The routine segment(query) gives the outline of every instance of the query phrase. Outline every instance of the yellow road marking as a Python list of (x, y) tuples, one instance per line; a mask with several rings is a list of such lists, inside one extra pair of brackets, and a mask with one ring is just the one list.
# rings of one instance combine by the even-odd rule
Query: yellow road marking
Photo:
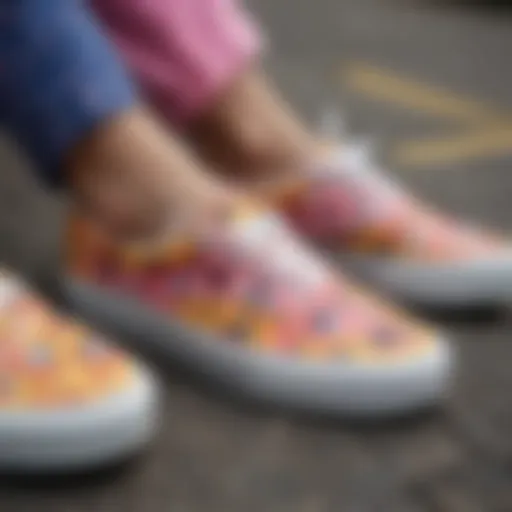
[(472, 99), (463, 97), (440, 88), (431, 87), (370, 65), (362, 63), (355, 63), (344, 69), (342, 77), (346, 86), (359, 94), (363, 94), (374, 100), (394, 104), (401, 107), (445, 119), (475, 123), (494, 120), (501, 117), (499, 109), (494, 109)]
[(396, 163), (408, 167), (421, 167), (428, 165), (462, 162), (473, 159), (503, 156), (512, 154), (512, 125), (497, 127), (487, 127), (469, 132), (448, 137), (433, 139), (426, 139), (406, 142), (398, 145), (393, 154), (393, 158)]
[(344, 84), (355, 93), (367, 96), (372, 100), (390, 104), (444, 120), (460, 122), (465, 124), (463, 132), (442, 137), (411, 140), (399, 143), (393, 152), (394, 161), (398, 164), (409, 168), (422, 167), (429, 165), (449, 164), (482, 158), (488, 158), (512, 154), (512, 115), (502, 114), (500, 107), (492, 107), (476, 100), (453, 93), (441, 88), (423, 84), (392, 72), (364, 63), (353, 63), (343, 71)]

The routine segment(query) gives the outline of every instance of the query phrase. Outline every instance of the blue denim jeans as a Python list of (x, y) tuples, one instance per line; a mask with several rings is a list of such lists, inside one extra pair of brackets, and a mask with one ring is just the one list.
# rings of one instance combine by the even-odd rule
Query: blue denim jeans
[(107, 118), (131, 107), (136, 102), (136, 95), (132, 84), (117, 56), (85, 3), (79, 0), (0, 0), (0, 122), (22, 145), (35, 162), (37, 170), (47, 182), (55, 184), (62, 183), (62, 162), (68, 151), (93, 128)]

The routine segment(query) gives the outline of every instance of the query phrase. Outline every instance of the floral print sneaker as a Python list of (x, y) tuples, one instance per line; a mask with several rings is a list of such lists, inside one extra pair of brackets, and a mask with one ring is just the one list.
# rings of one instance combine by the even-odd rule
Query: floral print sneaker
[(128, 455), (140, 449), (151, 437), (155, 424), (155, 390), (152, 380), (136, 363), (111, 346), (97, 334), (53, 311), (20, 282), (9, 274), (1, 273), (0, 278), (0, 469), (17, 471), (78, 470), (88, 469)]
[(454, 306), (479, 305), (504, 301), (512, 296), (512, 251), (504, 240), (476, 227), (469, 227), (438, 213), (406, 193), (399, 185), (376, 169), (365, 153), (365, 148), (353, 146), (331, 151), (325, 159), (303, 182), (276, 189), (273, 200), (300, 234), (313, 241), (320, 247), (334, 254), (346, 268), (356, 273), (357, 277), (377, 286), (398, 298), (429, 306)]
[(322, 413), (384, 414), (401, 413), (437, 402), (445, 391), (450, 373), (450, 355), (447, 346), (437, 333), (417, 324), (401, 313), (376, 301), (333, 273), (303, 247), (274, 215), (251, 208), (237, 211), (214, 231), (177, 240), (164, 240), (151, 246), (119, 246), (85, 221), (75, 220), (71, 225), (67, 252), (69, 275), (65, 288), (71, 302), (80, 312), (111, 329), (121, 330), (147, 347), (152, 345), (163, 354), (250, 398), (268, 403)]

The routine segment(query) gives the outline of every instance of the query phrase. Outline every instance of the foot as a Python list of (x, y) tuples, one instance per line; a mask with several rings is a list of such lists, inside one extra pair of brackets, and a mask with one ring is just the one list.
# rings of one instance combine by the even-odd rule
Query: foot
[(307, 175), (273, 191), (275, 203), (302, 235), (329, 251), (359, 277), (397, 297), (426, 306), (453, 306), (478, 305), (505, 301), (512, 296), (512, 247), (501, 239), (482, 229), (465, 225), (443, 215), (412, 197), (397, 184), (374, 167), (362, 148), (352, 147), (332, 151)]
[(68, 256), (69, 276), (66, 288), (71, 302), (84, 314), (111, 327), (121, 328), (147, 346), (153, 344), (167, 356), (253, 399), (312, 412), (373, 415), (401, 413), (436, 403), (443, 396), (450, 373), (450, 353), (439, 334), (416, 324), (404, 315), (363, 294), (347, 281), (334, 274), (305, 249), (273, 215), (245, 206), (231, 214), (213, 230), (188, 235), (181, 240), (164, 240), (155, 244), (131, 246), (116, 243), (85, 221), (73, 221), (70, 231)]
[(142, 448), (151, 437), (155, 426), (155, 391), (152, 380), (137, 364), (109, 345), (98, 335), (54, 312), (12, 276), (2, 273), (0, 277), (0, 471), (88, 470), (131, 454)]

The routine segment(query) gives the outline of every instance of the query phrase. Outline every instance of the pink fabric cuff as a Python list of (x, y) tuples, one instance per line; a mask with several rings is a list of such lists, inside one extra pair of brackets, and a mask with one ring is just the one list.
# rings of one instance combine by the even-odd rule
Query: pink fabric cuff
[(90, 0), (97, 14), (105, 25), (147, 98), (161, 114), (174, 124), (183, 124), (200, 114), (238, 75), (261, 50), (261, 40), (258, 30), (247, 12), (233, 0)]

